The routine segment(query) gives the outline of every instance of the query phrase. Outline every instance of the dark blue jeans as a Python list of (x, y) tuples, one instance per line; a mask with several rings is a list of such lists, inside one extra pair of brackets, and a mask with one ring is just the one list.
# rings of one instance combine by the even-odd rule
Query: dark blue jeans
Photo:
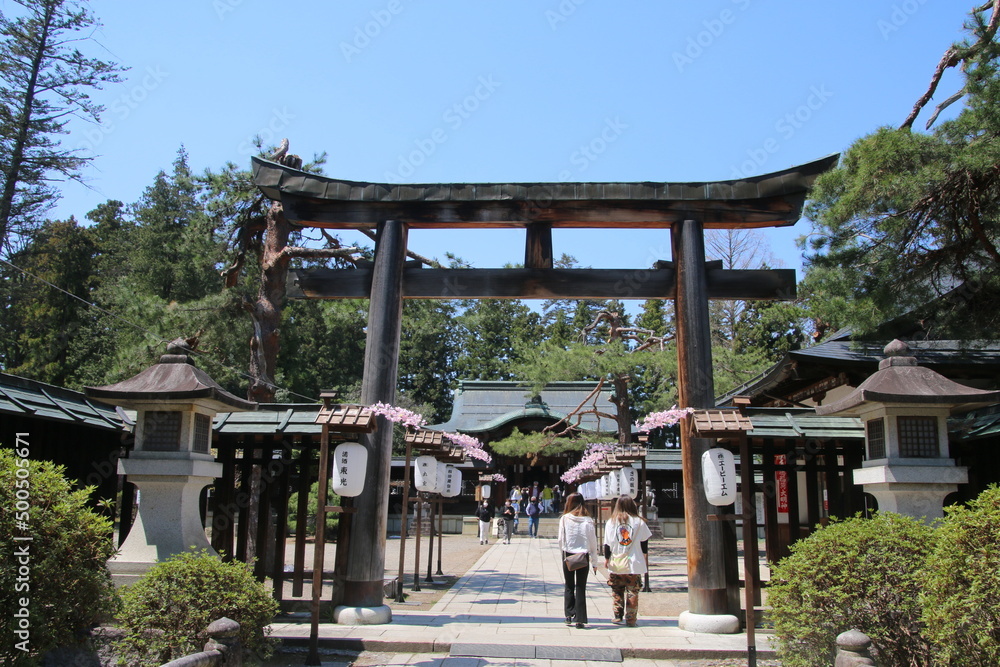
[(539, 523), (539, 518), (537, 514), (533, 516), (529, 516), (529, 536), (537, 536)]
[[(577, 623), (588, 623), (586, 600), (586, 585), (591, 565), (572, 571), (566, 569), (565, 560), (563, 565), (565, 585), (564, 594), (564, 602), (565, 616)], [(564, 552), (564, 558), (570, 554)]]

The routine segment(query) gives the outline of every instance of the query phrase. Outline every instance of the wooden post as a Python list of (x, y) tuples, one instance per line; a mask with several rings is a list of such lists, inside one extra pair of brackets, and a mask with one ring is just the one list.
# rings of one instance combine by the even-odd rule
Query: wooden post
[(759, 562), (757, 538), (755, 487), (753, 480), (752, 457), (747, 436), (745, 432), (739, 437), (742, 494), (741, 494), (744, 552), (744, 577), (746, 616), (746, 630), (748, 657), (748, 667), (756, 667), (755, 616), (755, 605), (759, 588)]
[[(677, 274), (677, 285), (675, 297), (677, 329), (679, 406), (705, 409), (714, 407), (714, 389), (703, 226), (696, 220), (686, 220), (672, 226), (672, 244)], [(702, 454), (714, 445), (713, 439), (692, 437), (688, 428), (682, 425), (681, 432), (685, 522), (687, 553), (690, 613), (704, 615), (737, 615), (739, 611), (731, 609), (730, 600), (739, 596), (738, 586), (730, 586), (726, 573), (723, 525), (719, 522), (705, 520), (709, 514), (717, 514), (720, 510), (707, 502), (700, 468)]]
[(436, 575), (443, 576), (442, 565), (443, 537), (443, 500), (439, 500), (438, 509), (438, 543), (437, 568)]
[(434, 550), (434, 525), (435, 511), (437, 507), (436, 501), (432, 499), (430, 502), (429, 525), (428, 538), (429, 542), (428, 551), (427, 572), (425, 582), (433, 584), (432, 569)]
[(551, 222), (532, 222), (526, 226), (526, 242), (524, 267), (530, 269), (553, 269), (552, 230)]
[(306, 665), (321, 665), (318, 650), (318, 631), (325, 553), (325, 531), (327, 492), (329, 484), (329, 426), (323, 424), (319, 456), (317, 507), (313, 559), (313, 572), (311, 588), (311, 628)]
[(414, 578), (412, 591), (419, 592), (422, 590), (420, 586), (420, 562), (421, 540), (422, 510), (422, 506), (423, 500), (419, 491), (416, 495), (415, 514), (415, 551)]
[[(641, 515), (643, 520), (648, 522), (648, 518), (647, 514), (648, 508), (646, 494), (646, 483), (647, 477), (646, 456), (642, 456), (642, 463), (640, 483), (640, 492), (642, 497), (641, 508)], [(652, 592), (649, 581), (650, 581), (649, 567), (644, 575), (642, 592)]]
[[(397, 380), (402, 308), (402, 279), (408, 233), (407, 226), (397, 219), (379, 223), (373, 268), (361, 403), (368, 406), (377, 402), (394, 403)], [(365, 435), (362, 442), (368, 450), (368, 464), (363, 492), (355, 498), (356, 518), (352, 525), (347, 574), (344, 592), (344, 605), (352, 607), (384, 607), (383, 590), (392, 439), (392, 425), (383, 417), (378, 417), (379, 428), (375, 433)]]
[(407, 535), (407, 508), (410, 489), (410, 474), (412, 450), (412, 444), (408, 438), (406, 442), (404, 475), (402, 493), (400, 524), (400, 542), (398, 572), (396, 588), (396, 602), (402, 603), (406, 599), (403, 591), (405, 550)]

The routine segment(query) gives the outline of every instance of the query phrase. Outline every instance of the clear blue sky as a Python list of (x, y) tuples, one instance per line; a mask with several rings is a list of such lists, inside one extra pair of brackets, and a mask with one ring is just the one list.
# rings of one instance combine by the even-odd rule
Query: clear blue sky
[[(389, 0), (266, 2), (259, 0), (181, 0), (153, 3), (94, 0), (91, 8), (104, 24), (89, 51), (131, 67), (127, 80), (95, 95), (107, 108), (104, 127), (79, 124), (63, 143), (98, 156), (86, 173), (89, 189), (69, 183), (52, 217), (82, 216), (108, 197), (133, 203), (159, 170), (167, 170), (182, 143), (195, 170), (221, 167), (227, 160), (248, 166), (254, 134), (274, 143), (288, 136), (294, 154), (328, 153), (327, 175), (354, 180), (410, 182), (501, 181), (678, 181), (723, 180), (779, 170), (844, 150), (855, 139), (883, 125), (899, 125), (924, 89), (943, 51), (958, 38), (971, 2), (948, 0), (845, 1), (837, 3), (743, 0), (699, 2), (566, 0), (521, 1)], [(645, 267), (670, 253), (665, 232), (555, 231), (554, 251), (575, 255), (583, 265), (614, 268)], [(482, 268), (523, 260), (523, 231), (413, 232), (410, 246), (420, 253), (441, 257), (449, 249)], [(766, 233), (780, 266), (800, 269), (801, 258), (792, 240), (809, 229), (807, 220), (793, 227)], [(938, 100), (956, 90), (958, 77), (950, 74), (941, 85)]]

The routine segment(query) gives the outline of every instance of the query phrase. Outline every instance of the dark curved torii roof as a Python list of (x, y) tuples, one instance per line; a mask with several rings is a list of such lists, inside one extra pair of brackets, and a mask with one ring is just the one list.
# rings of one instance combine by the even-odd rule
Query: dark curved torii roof
[(519, 227), (535, 222), (549, 223), (554, 228), (661, 228), (686, 219), (698, 219), (707, 228), (748, 228), (793, 225), (799, 218), (807, 193), (817, 176), (835, 165), (839, 157), (835, 154), (806, 164), (770, 174), (729, 181), (680, 183), (640, 182), (388, 184), (351, 181), (320, 176), (256, 157), (252, 161), (254, 182), (269, 199), (282, 202), (287, 220), (300, 225), (344, 229), (373, 227), (382, 220), (405, 220), (412, 228)]

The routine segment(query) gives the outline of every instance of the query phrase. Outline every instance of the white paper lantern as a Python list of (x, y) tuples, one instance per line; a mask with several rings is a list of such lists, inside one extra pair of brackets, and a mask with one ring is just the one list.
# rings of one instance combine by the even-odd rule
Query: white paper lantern
[(438, 462), (435, 486), (432, 492), (440, 494), (443, 493), (447, 480), (447, 475), (448, 465), (442, 462)]
[(602, 478), (602, 500), (612, 500), (616, 498), (613, 479), (613, 473), (608, 473)]
[(618, 471), (620, 490), (620, 494), (635, 498), (638, 493), (639, 473), (633, 466), (627, 466)]
[(491, 496), (491, 488), (489, 484), (483, 484), (481, 487), (481, 497), (484, 499), (489, 499)]
[(462, 478), (461, 472), (454, 466), (448, 465), (447, 468), (445, 488), (441, 493), (444, 497), (449, 498), (457, 496), (461, 492)]
[(711, 504), (717, 506), (725, 506), (734, 503), (737, 498), (735, 464), (733, 455), (729, 450), (722, 448), (714, 448), (705, 452), (702, 456), (702, 467), (703, 483), (707, 500)]
[(437, 484), (438, 463), (433, 456), (418, 456), (414, 461), (414, 483), (417, 490), (423, 492), (432, 492)]
[(609, 489), (610, 499), (617, 499), (622, 493), (620, 479), (618, 471), (613, 471), (608, 474)]
[(578, 491), (583, 496), (584, 500), (592, 500), (597, 498), (598, 495), (595, 481), (590, 481), (579, 486)]
[(367, 448), (358, 443), (350, 442), (343, 442), (334, 449), (333, 460), (334, 468), (331, 480), (334, 493), (344, 497), (356, 497), (363, 491), (367, 464), (368, 454)]

